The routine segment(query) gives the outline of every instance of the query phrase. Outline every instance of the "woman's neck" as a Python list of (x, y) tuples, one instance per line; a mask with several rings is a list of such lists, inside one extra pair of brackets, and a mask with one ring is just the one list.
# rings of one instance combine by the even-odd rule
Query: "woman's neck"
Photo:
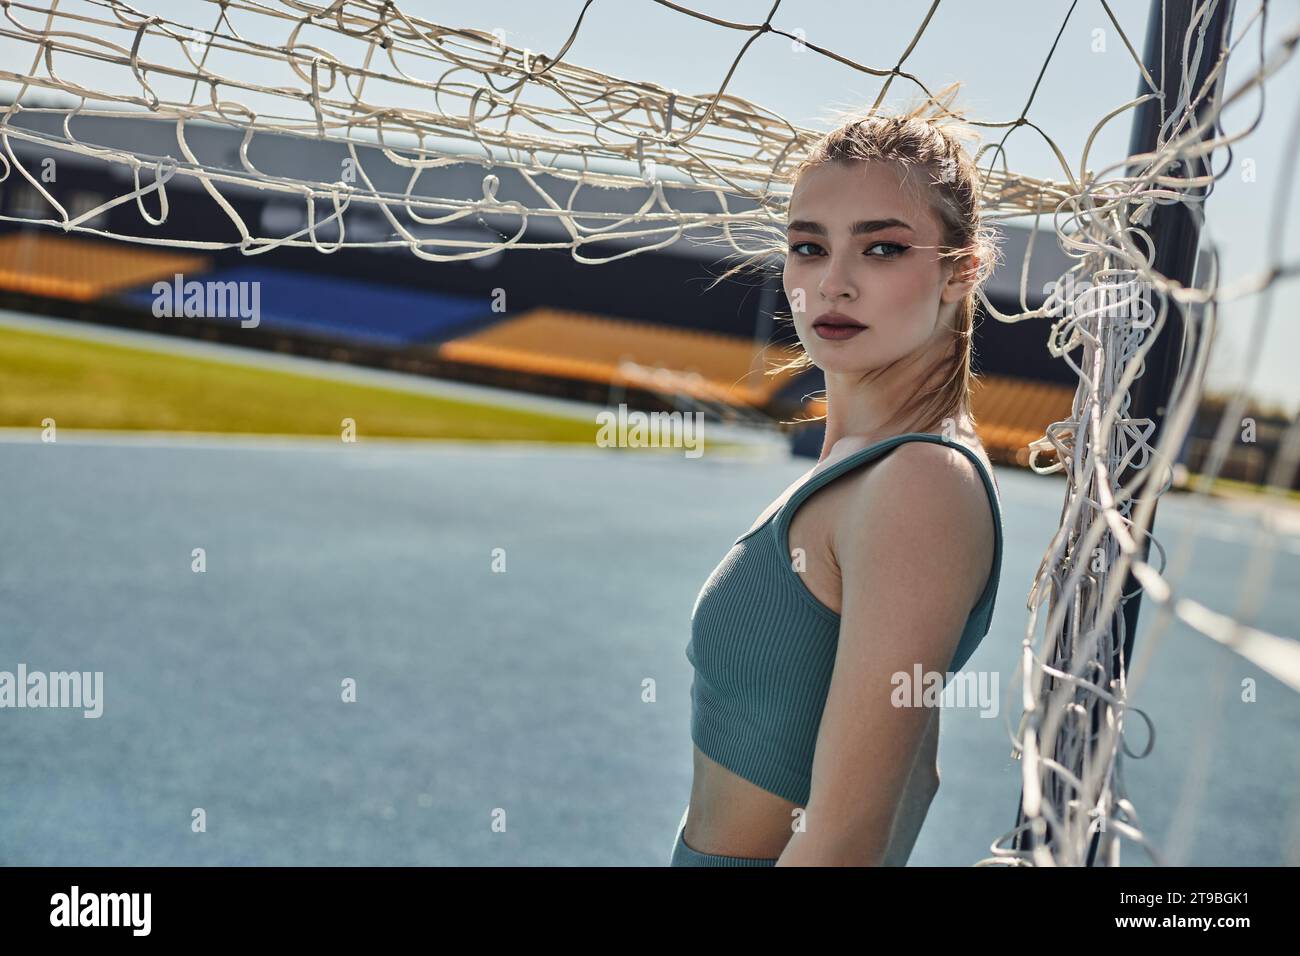
[[(848, 430), (836, 420), (833, 405), (828, 404), (825, 435), (819, 461), (823, 461), (830, 457), (833, 449), (840, 442), (865, 447), (898, 435), (916, 433), (947, 433), (955, 440), (969, 442), (975, 433), (969, 414), (964, 411), (955, 412), (939, 420), (941, 424), (933, 428), (923, 427), (927, 424), (916, 417), (906, 419), (900, 424), (885, 423), (860, 430)], [(945, 425), (950, 419), (952, 423), (950, 429)]]

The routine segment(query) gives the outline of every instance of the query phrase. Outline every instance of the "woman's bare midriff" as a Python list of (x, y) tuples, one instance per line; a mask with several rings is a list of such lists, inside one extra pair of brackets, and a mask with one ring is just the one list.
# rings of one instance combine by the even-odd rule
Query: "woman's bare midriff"
[(694, 771), (690, 802), (683, 838), (688, 846), (698, 852), (744, 857), (775, 858), (780, 855), (792, 834), (793, 810), (798, 806), (739, 777), (694, 747)]
[[(687, 846), (698, 852), (725, 856), (775, 859), (780, 856), (792, 835), (798, 805), (759, 787), (712, 760), (697, 747), (693, 747), (694, 771), (688, 814), (682, 836)], [(919, 813), (899, 814), (910, 825), (901, 831), (897, 824), (885, 857), (886, 865), (903, 865), (910, 853), (926, 810), (934, 795), (932, 780), (938, 778), (937, 753), (940, 720), (937, 708), (932, 716), (925, 740), (902, 800), (903, 804), (919, 809)]]
[[(710, 758), (695, 745), (693, 782), (686, 823), (682, 835), (686, 844), (696, 852), (737, 857), (778, 859), (793, 834), (793, 826), (799, 806), (744, 779)], [(937, 755), (940, 718), (937, 708), (932, 715), (923, 745), (902, 800), (911, 810), (900, 815), (885, 856), (885, 865), (903, 865), (910, 854), (922, 821), (934, 794), (938, 774)]]
[[(778, 858), (792, 835), (797, 805), (744, 779), (693, 746), (693, 780), (688, 814), (682, 836), (688, 846), (698, 852), (740, 857)], [(834, 518), (845, 505), (845, 499), (857, 493), (876, 462), (870, 462), (821, 488), (797, 508), (788, 528), (788, 547), (803, 548), (806, 561), (803, 579), (809, 591), (831, 610), (840, 613), (842, 592), (840, 575), (831, 544)], [(904, 800), (931, 800), (931, 781), (938, 778), (937, 747), (940, 720), (935, 712)], [(859, 443), (829, 457), (792, 484), (753, 525), (757, 528), (795, 492), (811, 475), (831, 466), (837, 460), (867, 445)], [(904, 859), (910, 852), (915, 833), (898, 834), (886, 857)], [(981, 447), (975, 446), (982, 460), (988, 463)]]

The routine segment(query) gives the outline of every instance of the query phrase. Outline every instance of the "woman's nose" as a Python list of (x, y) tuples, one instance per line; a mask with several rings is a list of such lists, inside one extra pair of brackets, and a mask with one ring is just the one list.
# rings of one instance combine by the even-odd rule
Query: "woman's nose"
[(819, 283), (819, 291), (825, 298), (833, 298), (844, 295), (851, 295), (856, 291), (849, 274), (847, 264), (843, 259), (832, 256), (826, 260), (827, 265)]

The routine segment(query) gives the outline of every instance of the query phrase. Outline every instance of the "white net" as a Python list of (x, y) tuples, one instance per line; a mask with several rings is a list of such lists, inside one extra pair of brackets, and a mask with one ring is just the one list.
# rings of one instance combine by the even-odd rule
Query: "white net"
[[(350, 1), (330, 4), (211, 0), (212, 19), (200, 25), (147, 15), (118, 0), (88, 0), (75, 4), (5, 4), (6, 37), (31, 45), (28, 72), (0, 71), (0, 78), (20, 83), (20, 92), (0, 124), (4, 137), (129, 168), (132, 186), (107, 202), (70, 214), (9, 154), (18, 172), (51, 203), (52, 215), (38, 220), (72, 230), (188, 248), (238, 248), (250, 254), (285, 245), (317, 248), (404, 246), (423, 259), (446, 261), (491, 255), (501, 249), (571, 248), (577, 261), (605, 261), (665, 246), (692, 232), (751, 222), (750, 207), (759, 200), (778, 219), (783, 191), (769, 188), (817, 135), (732, 95), (691, 96), (586, 70), (555, 57), (510, 47), (488, 32), (456, 29), (405, 15), (395, 3)], [(135, 202), (149, 224), (167, 218), (167, 184), (179, 176), (203, 187), (234, 228), (230, 242), (115, 234), (89, 224), (121, 202)], [(336, 142), (343, 152), (336, 181), (312, 181), (258, 167), (255, 146), (260, 133)], [(159, 156), (82, 140), (77, 131), (92, 121), (142, 114), (175, 125), (176, 156)], [(985, 203), (991, 217), (1050, 211), (1069, 191), (992, 168)], [(240, 189), (268, 190), (305, 205), (306, 226), (281, 235), (258, 235), (227, 197)], [(483, 168), (478, 196), (431, 196), (420, 179), (423, 171), (460, 165)], [(241, 138), (235, 165), (203, 159), (186, 136), (199, 122), (236, 130)], [(381, 214), (394, 235), (380, 240), (347, 233), (348, 209)], [(86, 87), (71, 78), (86, 61), (115, 68), (120, 88)], [(28, 91), (56, 91), (77, 98), (65, 105), (23, 106)], [(456, 235), (450, 227), (485, 216), (499, 235)], [(524, 234), (538, 220), (560, 227), (543, 241)], [(623, 190), (627, 212), (610, 211), (608, 190)], [(272, 84), (242, 78), (265, 72), (269, 63), (282, 75)], [(594, 258), (586, 247), (620, 248)]]

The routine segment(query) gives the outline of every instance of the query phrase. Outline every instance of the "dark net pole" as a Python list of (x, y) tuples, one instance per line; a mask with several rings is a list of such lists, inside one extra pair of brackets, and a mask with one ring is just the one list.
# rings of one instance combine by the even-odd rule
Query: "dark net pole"
[[(1136, 106), (1128, 154), (1153, 153), (1162, 143), (1161, 126), (1179, 106), (1184, 42), (1198, 7), (1205, 5), (1204, 0), (1152, 0), (1142, 61), (1162, 95)], [(1155, 428), (1147, 440), (1153, 448), (1158, 441), (1183, 350), (1184, 329), (1182, 313), (1170, 306), (1159, 338), (1145, 357), (1145, 371), (1131, 386), (1130, 417), (1151, 420)], [(1192, 285), (1201, 230), (1195, 212), (1182, 202), (1151, 206), (1145, 230), (1154, 248), (1153, 271), (1184, 285)], [(1197, 31), (1205, 30), (1201, 61), (1190, 73), (1190, 86), (1184, 94), (1188, 100), (1196, 97), (1225, 48), (1230, 34), (1233, 0), (1220, 0), (1213, 12), (1197, 21)], [(1134, 595), (1121, 606), (1125, 629), (1122, 661), (1117, 654), (1111, 672), (1118, 674), (1131, 661), (1140, 606), (1141, 588), (1131, 572), (1127, 574), (1123, 593)], [(1164, 171), (1163, 175), (1197, 177), (1211, 173), (1210, 156), (1185, 160)], [(1032, 835), (1023, 830), (1012, 840), (1015, 850), (1031, 849)], [(1158, 314), (1160, 302), (1153, 291), (1142, 294), (1150, 316)], [(1087, 865), (1094, 866), (1102, 833), (1096, 832), (1090, 842)], [(1203, 122), (1215, 96), (1204, 95), (1194, 113)], [(1148, 480), (1140, 496), (1151, 496), (1164, 482), (1159, 474)], [(1119, 486), (1131, 479), (1135, 468), (1131, 465), (1115, 475)], [(1138, 542), (1143, 561), (1149, 555), (1150, 537), (1145, 534)], [(1154, 92), (1145, 77), (1139, 76), (1138, 96)], [(1099, 733), (1100, 711), (1092, 711), (1092, 734)], [(1015, 826), (1023, 824), (1023, 787)], [(1187, 192), (1205, 197), (1209, 192), (1201, 187)], [(1202, 135), (1211, 138), (1218, 119)], [(1128, 170), (1130, 176), (1144, 171), (1136, 165)], [(1194, 37), (1188, 54), (1194, 53), (1196, 42)], [(1155, 509), (1150, 518), (1154, 529)], [(1085, 433), (1075, 437), (1086, 441)]]

